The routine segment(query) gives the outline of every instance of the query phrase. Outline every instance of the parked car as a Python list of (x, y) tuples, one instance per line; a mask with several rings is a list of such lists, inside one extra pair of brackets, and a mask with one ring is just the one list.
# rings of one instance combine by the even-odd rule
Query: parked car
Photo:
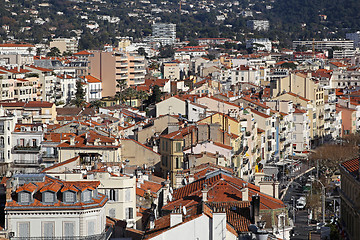
[(296, 208), (300, 210), (303, 210), (305, 207), (306, 203), (301, 201), (300, 201), (296, 203)]

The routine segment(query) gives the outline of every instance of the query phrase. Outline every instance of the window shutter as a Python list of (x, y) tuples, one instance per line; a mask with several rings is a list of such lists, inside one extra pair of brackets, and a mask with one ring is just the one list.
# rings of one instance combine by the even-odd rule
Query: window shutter
[(64, 225), (64, 237), (73, 237), (74, 235), (74, 223), (72, 222), (65, 222)]
[(126, 189), (125, 194), (125, 202), (130, 202), (130, 196), (131, 192), (130, 194), (130, 189)]
[(126, 216), (125, 217), (126, 219), (130, 219), (128, 218), (129, 216), (129, 208), (124, 209), (126, 210), (125, 213)]
[(19, 222), (18, 225), (19, 234), (18, 234), (19, 236), (17, 237), (30, 237), (30, 223), (28, 222)]
[(105, 194), (108, 198), (110, 201), (110, 189), (105, 189)]
[(115, 189), (115, 196), (114, 201), (118, 201), (119, 195), (119, 189)]
[(54, 237), (54, 222), (44, 222), (43, 225), (43, 237)]
[(94, 235), (95, 233), (95, 225), (94, 221), (88, 221), (88, 236)]
[(133, 219), (133, 208), (129, 208), (129, 219)]
[(115, 218), (116, 212), (115, 208), (111, 208), (109, 211), (109, 217), (114, 218)]

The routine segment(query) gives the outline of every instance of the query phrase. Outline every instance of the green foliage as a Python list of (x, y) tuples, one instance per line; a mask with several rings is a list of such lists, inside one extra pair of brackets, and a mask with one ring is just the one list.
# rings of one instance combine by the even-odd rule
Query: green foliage
[(58, 57), (61, 55), (60, 51), (57, 47), (53, 47), (51, 48), (49, 53), (47, 53), (47, 56)]
[(161, 48), (159, 54), (159, 58), (172, 58), (174, 56), (175, 52), (173, 48), (169, 45), (165, 45), (167, 46)]
[(139, 55), (147, 57), (147, 54), (144, 48), (142, 47), (140, 47), (140, 49), (139, 47), (137, 51)]
[(75, 99), (72, 100), (72, 104), (76, 106), (77, 107), (83, 107), (85, 104), (85, 92), (83, 88), (82, 83), (79, 79), (76, 83), (76, 88)]
[(162, 93), (159, 86), (157, 85), (155, 85), (152, 90), (152, 94), (149, 99), (149, 104), (156, 103), (160, 102), (161, 100)]

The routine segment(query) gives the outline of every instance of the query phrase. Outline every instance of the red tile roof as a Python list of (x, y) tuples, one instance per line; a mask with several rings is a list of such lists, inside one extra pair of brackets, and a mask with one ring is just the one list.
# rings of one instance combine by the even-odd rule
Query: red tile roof
[[(46, 204), (41, 201), (38, 197), (34, 197), (33, 201), (29, 204), (25, 205), (20, 204), (14, 199), (10, 199), (10, 201), (6, 201), (5, 210), (18, 211), (27, 211), (25, 210), (33, 211), (37, 211), (70, 210), (79, 210), (95, 208), (103, 207), (106, 203), (108, 199), (104, 194), (98, 193), (98, 197), (93, 197), (91, 201), (87, 203), (79, 201), (72, 203), (67, 203), (63, 202), (59, 199), (53, 204)], [(83, 191), (87, 189), (96, 189), (100, 185), (100, 181), (65, 181), (50, 177), (46, 175), (44, 178), (44, 181), (36, 182), (31, 182), (17, 188), (15, 193), (18, 193), (22, 191), (37, 192), (51, 191), (56, 192), (61, 191), (64, 189), (70, 190)]]
[(356, 158), (349, 160), (342, 163), (341, 166), (344, 169), (348, 172), (355, 177), (359, 177), (360, 176), (359, 169), (360, 162), (360, 158)]

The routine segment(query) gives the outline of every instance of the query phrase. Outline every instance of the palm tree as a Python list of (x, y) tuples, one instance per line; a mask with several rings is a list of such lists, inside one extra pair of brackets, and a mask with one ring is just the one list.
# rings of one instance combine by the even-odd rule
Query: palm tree
[(149, 97), (148, 93), (144, 91), (138, 91), (137, 94), (138, 99), (140, 99), (140, 109), (143, 110), (143, 102), (147, 100)]
[(104, 102), (103, 102), (99, 100), (95, 100), (90, 103), (90, 107), (96, 108), (98, 111), (99, 108), (104, 106)]
[(116, 88), (120, 90), (116, 92), (115, 97), (116, 101), (121, 105), (124, 100), (123, 92), (127, 86), (126, 80), (124, 79), (116, 79), (117, 83)]

